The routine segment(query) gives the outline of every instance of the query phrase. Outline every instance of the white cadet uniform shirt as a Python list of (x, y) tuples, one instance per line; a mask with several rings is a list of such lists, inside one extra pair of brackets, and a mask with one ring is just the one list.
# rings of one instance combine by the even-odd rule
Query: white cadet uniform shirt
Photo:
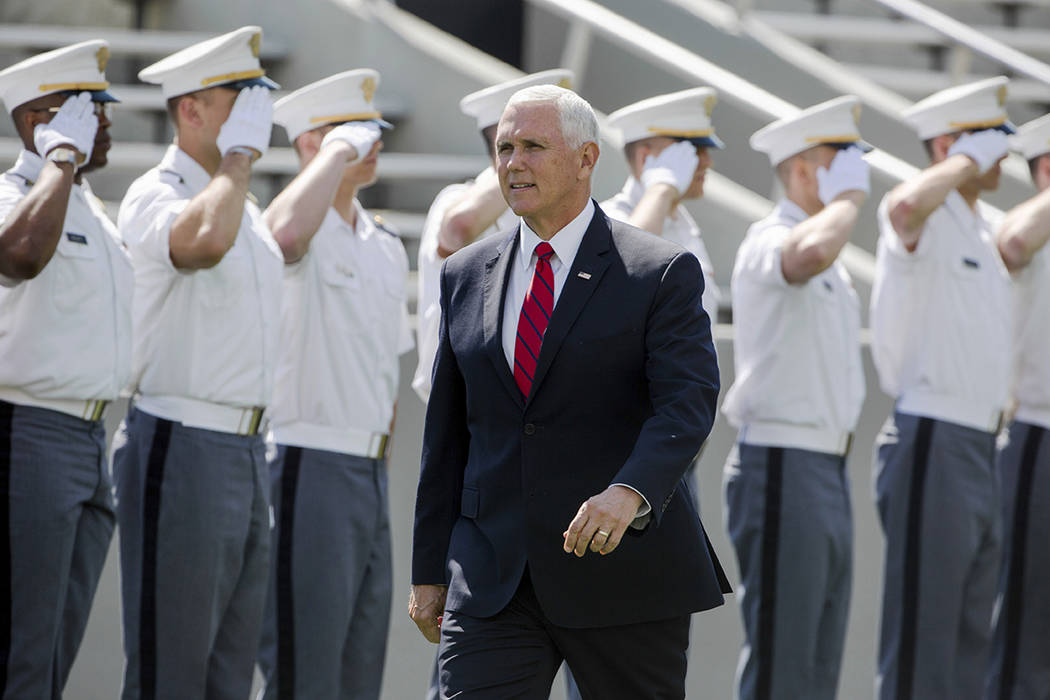
[[(445, 259), (438, 255), (438, 235), (445, 212), (463, 196), (473, 183), (454, 183), (442, 189), (434, 200), (428, 212), (419, 244), (417, 267), (418, 271), (417, 338), (419, 360), (411, 386), (424, 402), (428, 401), (431, 389), (431, 378), (433, 365), (437, 350), (440, 321), (440, 269)], [(507, 207), (493, 225), (483, 231), (478, 240), (502, 231), (509, 232), (518, 225), (519, 218)]]
[(1037, 252), (1029, 264), (1014, 275), (1015, 312), (1014, 321), (1015, 358), (1014, 365), (1013, 397), (1017, 403), (1015, 418), (1021, 421), (1050, 429), (1050, 248), (1045, 247)]
[(994, 241), (1002, 214), (978, 201), (976, 214), (954, 189), (927, 220), (915, 251), (909, 254), (891, 224), (885, 197), (877, 209), (880, 234), (877, 248), (875, 281), (871, 300), (872, 352), (883, 390), (896, 399), (896, 410), (906, 414), (930, 417), (986, 431), (994, 431), (1006, 402), (1010, 379), (1012, 299), (1009, 278)]
[[(131, 310), (134, 281), (132, 266), (117, 229), (107, 217), (103, 206), (86, 183), (73, 185), (62, 233), (54, 255), (36, 278), (19, 282), (0, 277), (0, 397), (13, 403), (34, 405), (36, 400), (114, 400), (127, 385), (131, 370)], [(0, 177), (0, 221), (4, 220), (31, 189), (45, 164), (41, 157), (23, 149), (14, 167)]]
[(845, 266), (838, 261), (803, 284), (788, 284), (782, 273), (782, 247), (791, 230), (809, 216), (794, 203), (783, 198), (768, 217), (752, 225), (737, 254), (731, 284), (735, 334), (735, 380), (721, 408), (733, 426), (741, 430), (739, 440), (748, 444), (781, 446), (842, 454), (859, 418), (865, 392), (859, 340), (860, 319), (859, 301)]
[(414, 347), (404, 298), (409, 262), (400, 238), (377, 225), (375, 219), (355, 200), (356, 228), (348, 223), (330, 207), (304, 258), (286, 266), (275, 392), (270, 414), (275, 440), (280, 444), (351, 453), (358, 452), (347, 440), (348, 434), (388, 433), (398, 389), (399, 356)]
[[(691, 215), (684, 206), (678, 205), (673, 215), (666, 218), (661, 236), (680, 245), (695, 255), (700, 262), (705, 280), (705, 286), (702, 298), (702, 305), (714, 323), (717, 319), (719, 303), (721, 299), (721, 292), (715, 281), (714, 268), (695, 219)], [(631, 176), (626, 182), (622, 190), (610, 199), (600, 203), (600, 207), (607, 215), (627, 223), (645, 193), (645, 189), (637, 179)]]
[(176, 146), (171, 145), (159, 165), (133, 182), (120, 207), (118, 225), (131, 251), (135, 271), (133, 379), (141, 396), (137, 406), (149, 413), (174, 420), (182, 418), (169, 414), (164, 397), (184, 398), (238, 407), (257, 407), (269, 405), (272, 392), (279, 326), (283, 257), (256, 204), (246, 201), (235, 243), (218, 264), (209, 269), (177, 270), (170, 258), (169, 236), (174, 220), (212, 180), (203, 167)]

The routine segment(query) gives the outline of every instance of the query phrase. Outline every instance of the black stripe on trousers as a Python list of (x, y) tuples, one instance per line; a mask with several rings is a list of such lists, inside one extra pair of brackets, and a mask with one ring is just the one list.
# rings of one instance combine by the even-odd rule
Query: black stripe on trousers
[(919, 420), (915, 442), (906, 527), (906, 538), (903, 575), (901, 634), (898, 663), (896, 700), (911, 700), (914, 675), (918, 619), (922, 524), (924, 490), (930, 452), (932, 444), (933, 419), (924, 417)]
[(1005, 624), (1003, 664), (1000, 680), (999, 700), (1010, 700), (1015, 680), (1021, 627), (1029, 511), (1031, 502), (1031, 490), (1037, 457), (1043, 435), (1046, 431), (1033, 425), (1029, 430), (1024, 443), (1015, 496), (1011, 551), (1005, 597)]
[(156, 669), (157, 659), (156, 639), (157, 635), (156, 603), (158, 530), (164, 469), (170, 442), (172, 422), (158, 417), (148, 457), (143, 498), (143, 515), (142, 572), (139, 612), (139, 667), (141, 700), (154, 700), (156, 695), (157, 677)]
[(778, 554), (781, 511), (783, 464), (783, 448), (771, 447), (767, 450), (766, 480), (762, 547), (761, 590), (757, 638), (759, 664), (756, 683), (756, 700), (767, 700), (771, 697), (774, 654)]
[(294, 602), (293, 593), (293, 542), (296, 493), (303, 448), (293, 446), (286, 449), (281, 480), (281, 495), (276, 580), (277, 643), (278, 647), (277, 668), (278, 699), (291, 700), (295, 697)]
[(10, 545), (10, 512), (9, 497), (13, 417), (14, 405), (0, 400), (0, 568), (0, 635), (0, 697), (5, 693), (11, 640), (11, 620), (12, 612), (11, 589), (12, 568)]

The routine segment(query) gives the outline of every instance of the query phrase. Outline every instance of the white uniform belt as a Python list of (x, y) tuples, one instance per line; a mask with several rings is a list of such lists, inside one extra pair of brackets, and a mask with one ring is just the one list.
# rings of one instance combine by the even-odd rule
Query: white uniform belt
[(0, 400), (14, 404), (54, 410), (74, 417), (89, 421), (100, 421), (104, 416), (105, 409), (109, 402), (108, 400), (54, 399), (46, 399), (33, 396), (15, 388), (7, 387), (0, 387)]
[(899, 398), (896, 403), (896, 410), (905, 414), (922, 416), (957, 424), (990, 433), (998, 433), (1002, 423), (1003, 412), (1001, 407), (980, 406), (962, 397), (913, 393)]
[(180, 423), (186, 426), (240, 435), (256, 435), (262, 431), (264, 407), (240, 407), (188, 398), (164, 395), (148, 396), (136, 396), (135, 404), (136, 408), (157, 417)]
[(1013, 419), (1029, 424), (1036, 425), (1050, 430), (1050, 409), (1019, 405)]
[(852, 442), (852, 435), (851, 431), (834, 430), (782, 423), (754, 422), (742, 426), (739, 433), (739, 441), (751, 445), (783, 447), (801, 449), (843, 456), (847, 454)]
[(389, 434), (352, 428), (341, 428), (302, 422), (295, 422), (273, 426), (274, 439), (278, 444), (295, 446), (335, 452), (374, 459), (385, 457), (389, 440)]

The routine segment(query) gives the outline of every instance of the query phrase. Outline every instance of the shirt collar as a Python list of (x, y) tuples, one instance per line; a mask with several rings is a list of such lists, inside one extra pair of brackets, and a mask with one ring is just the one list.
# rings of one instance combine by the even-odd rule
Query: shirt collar
[(181, 177), (185, 185), (195, 194), (199, 193), (204, 190), (213, 178), (201, 165), (188, 154), (176, 145), (172, 144), (168, 148), (159, 165), (160, 170), (172, 170)]
[[(562, 265), (571, 266), (583, 238), (589, 226), (595, 211), (593, 201), (588, 199), (586, 206), (576, 217), (560, 230), (548, 241), (554, 250), (554, 254)], [(525, 269), (532, 267), (532, 256), (537, 245), (543, 241), (521, 218), (519, 232), (519, 242), (520, 248), (519, 263)]]
[(788, 221), (794, 224), (798, 224), (810, 217), (799, 205), (786, 198), (782, 198), (777, 204), (774, 210), (773, 214), (779, 221)]

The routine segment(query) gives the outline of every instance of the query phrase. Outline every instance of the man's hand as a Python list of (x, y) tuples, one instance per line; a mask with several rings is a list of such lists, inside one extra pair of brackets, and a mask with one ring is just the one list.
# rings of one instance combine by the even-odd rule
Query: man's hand
[(447, 585), (412, 585), (408, 605), (408, 614), (415, 623), (424, 637), (429, 641), (436, 644), (440, 642), (440, 626), (444, 610), (447, 593)]
[(567, 553), (575, 553), (577, 557), (583, 557), (588, 547), (593, 552), (608, 554), (615, 550), (629, 525), (633, 522), (643, 499), (636, 491), (621, 485), (612, 485), (601, 493), (593, 496), (583, 503), (564, 534), (563, 550)]
[(862, 151), (854, 146), (839, 151), (831, 162), (828, 168), (821, 167), (817, 169), (818, 189), (818, 195), (822, 203), (826, 206), (837, 197), (845, 192), (856, 191), (862, 193), (866, 196), (870, 191), (870, 169), (868, 163), (864, 160)]
[(657, 184), (667, 184), (674, 187), (680, 198), (688, 190), (699, 162), (699, 157), (695, 147), (690, 141), (680, 141), (668, 146), (656, 156), (648, 155), (645, 160), (640, 178), (643, 187), (647, 190)]
[(336, 127), (327, 133), (322, 141), (322, 148), (336, 141), (341, 141), (350, 145), (356, 153), (347, 160), (348, 164), (354, 162), (366, 156), (381, 137), (381, 127), (373, 121), (356, 121), (342, 124)]
[(1005, 133), (997, 129), (987, 129), (979, 131), (963, 134), (949, 148), (948, 155), (953, 156), (961, 153), (969, 157), (977, 164), (979, 173), (983, 173), (989, 170), (1008, 154), (1009, 146), (1008, 138)]
[(90, 159), (98, 126), (98, 119), (94, 112), (94, 106), (89, 92), (82, 92), (67, 99), (47, 124), (36, 124), (34, 131), (34, 145), (38, 154), (43, 157), (56, 148), (61, 147), (68, 147), (76, 152), (77, 163), (81, 164)]
[(230, 149), (238, 146), (250, 148), (262, 156), (268, 149), (271, 135), (273, 114), (272, 99), (268, 87), (258, 86), (243, 88), (238, 95), (225, 122), (220, 129), (216, 142), (221, 155), (225, 157)]

